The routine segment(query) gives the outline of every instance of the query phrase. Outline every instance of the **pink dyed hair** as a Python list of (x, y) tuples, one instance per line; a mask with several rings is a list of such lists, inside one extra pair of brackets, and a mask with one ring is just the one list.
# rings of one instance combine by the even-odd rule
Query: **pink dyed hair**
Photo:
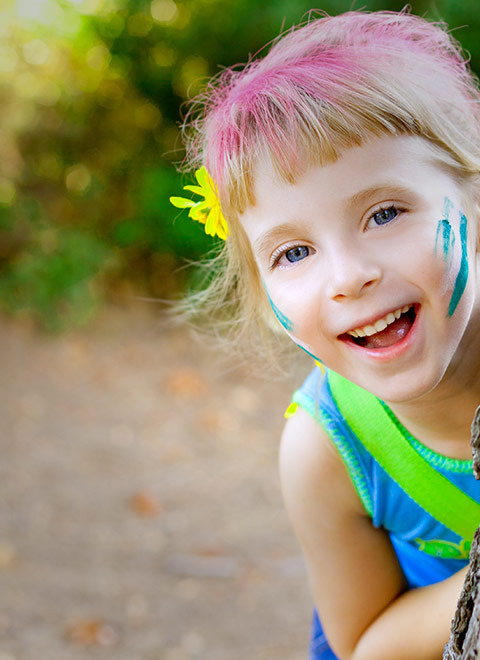
[(441, 24), (435, 24), (406, 12), (353, 12), (332, 17), (325, 16), (288, 32), (276, 40), (267, 55), (253, 60), (241, 70), (228, 69), (212, 80), (200, 102), (203, 111), (187, 128), (188, 158), (195, 167), (204, 163), (219, 187), (225, 212), (239, 211), (252, 202), (252, 179), (258, 157), (269, 158), (277, 171), (287, 181), (291, 181), (309, 165), (334, 160), (342, 150), (375, 135), (404, 133), (423, 136), (441, 148), (463, 171), (480, 171), (479, 91), (458, 44)]

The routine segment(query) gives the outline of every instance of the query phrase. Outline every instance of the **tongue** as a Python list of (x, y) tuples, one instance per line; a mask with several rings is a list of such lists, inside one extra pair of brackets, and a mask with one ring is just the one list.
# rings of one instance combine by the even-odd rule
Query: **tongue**
[(396, 320), (385, 329), (371, 336), (363, 338), (361, 345), (367, 348), (374, 349), (387, 347), (393, 345), (403, 339), (407, 335), (413, 324), (413, 320), (414, 320), (410, 314), (406, 313)]

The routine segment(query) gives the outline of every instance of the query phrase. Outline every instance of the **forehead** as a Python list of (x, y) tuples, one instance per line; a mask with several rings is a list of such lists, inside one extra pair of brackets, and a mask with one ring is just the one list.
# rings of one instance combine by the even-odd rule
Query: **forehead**
[(284, 217), (291, 205), (295, 203), (296, 215), (302, 215), (302, 208), (310, 205), (313, 198), (324, 207), (341, 204), (353, 206), (367, 202), (374, 192), (394, 188), (428, 193), (425, 186), (432, 187), (433, 178), (437, 184), (456, 187), (456, 180), (450, 167), (441, 160), (438, 150), (424, 139), (416, 136), (387, 136), (373, 139), (360, 146), (354, 146), (344, 151), (338, 159), (323, 166), (311, 166), (292, 183), (284, 181), (268, 161), (259, 161), (254, 178), (254, 202), (241, 216), (242, 224), (248, 221), (248, 216), (266, 213)]

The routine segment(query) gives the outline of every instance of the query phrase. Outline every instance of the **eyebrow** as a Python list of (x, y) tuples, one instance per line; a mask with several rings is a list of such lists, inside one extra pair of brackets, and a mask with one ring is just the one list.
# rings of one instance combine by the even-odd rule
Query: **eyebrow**
[(288, 222), (276, 226), (262, 234), (253, 243), (254, 252), (260, 255), (269, 250), (272, 243), (281, 240), (295, 232), (297, 224), (292, 222)]
[(345, 207), (349, 210), (366, 203), (373, 197), (380, 195), (390, 197), (401, 197), (406, 196), (411, 197), (415, 194), (410, 188), (403, 186), (390, 183), (383, 184), (372, 186), (355, 193), (345, 201)]

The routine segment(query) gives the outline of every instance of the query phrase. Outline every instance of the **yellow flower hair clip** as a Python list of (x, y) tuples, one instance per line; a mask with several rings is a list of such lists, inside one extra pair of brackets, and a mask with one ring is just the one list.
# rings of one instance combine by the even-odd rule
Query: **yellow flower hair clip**
[(194, 174), (199, 185), (190, 185), (184, 186), (184, 190), (192, 191), (205, 199), (196, 202), (190, 199), (179, 197), (170, 197), (170, 201), (175, 207), (180, 209), (189, 208), (189, 217), (205, 225), (205, 233), (212, 236), (217, 236), (225, 241), (229, 232), (227, 224), (222, 212), (216, 186), (205, 167), (201, 166)]

